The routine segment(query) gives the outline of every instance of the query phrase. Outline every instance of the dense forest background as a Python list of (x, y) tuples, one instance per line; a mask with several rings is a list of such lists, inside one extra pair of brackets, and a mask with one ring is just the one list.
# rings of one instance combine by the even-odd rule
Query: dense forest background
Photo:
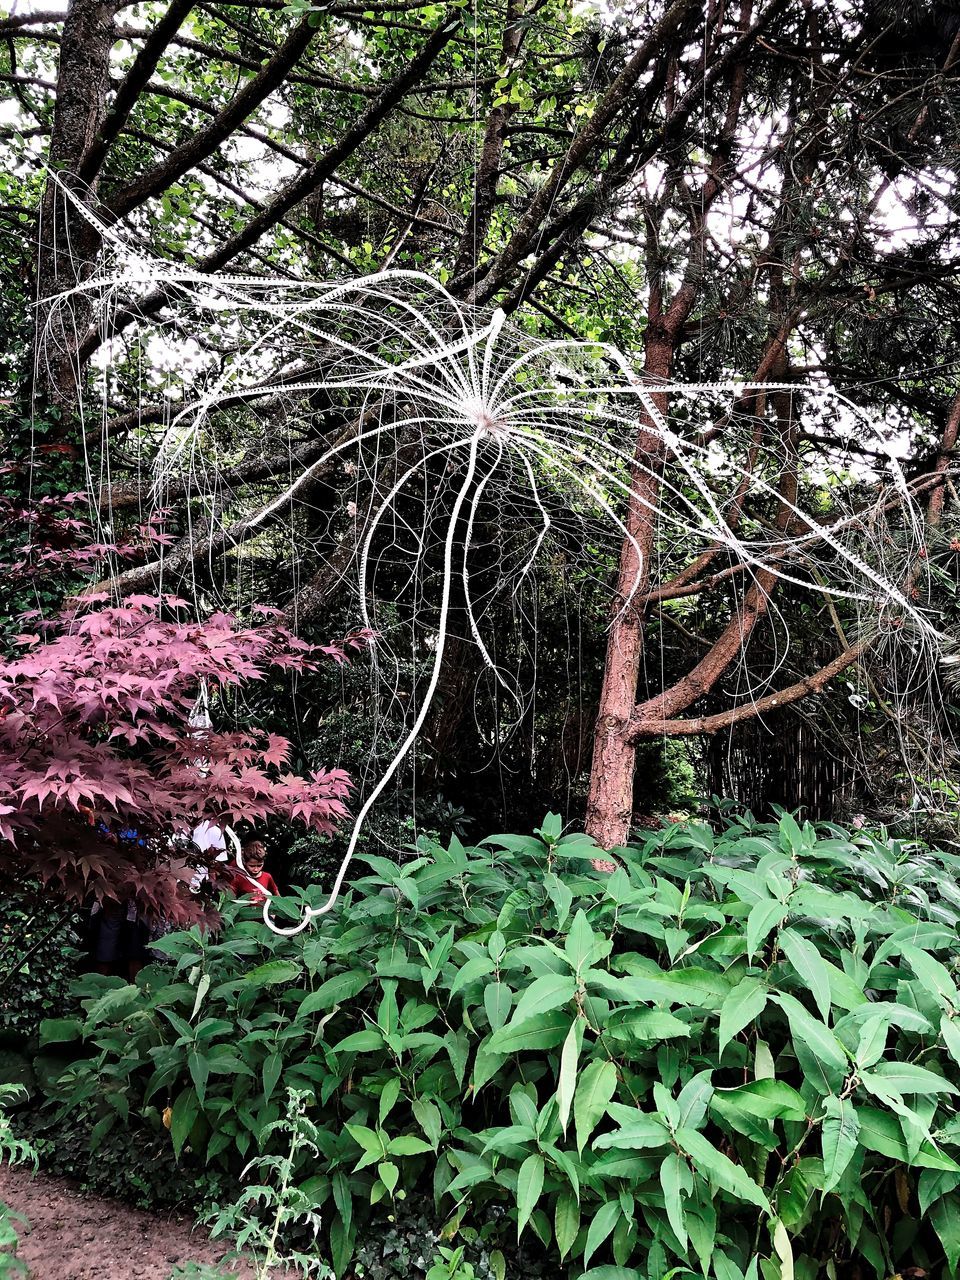
[[(769, 538), (771, 572), (749, 579), (728, 549), (698, 546), (653, 523), (641, 606), (609, 635), (620, 547), (557, 544), (522, 599), (499, 579), (513, 517), (493, 500), (479, 515), (488, 622), (498, 637), (498, 662), (534, 693), (515, 714), (481, 659), (461, 601), (454, 600), (450, 642), (434, 712), (372, 829), (392, 849), (420, 828), (471, 832), (528, 828), (550, 807), (581, 815), (588, 804), (596, 724), (616, 725), (614, 771), (629, 766), (631, 822), (721, 794), (758, 809), (803, 805), (813, 817), (867, 815), (948, 833), (955, 792), (954, 695), (917, 646), (883, 644), (854, 608), (830, 595), (830, 555), (802, 590), (773, 573), (792, 500), (829, 518), (891, 494), (875, 536), (901, 554), (898, 583), (948, 633), (956, 618), (960, 539), (951, 469), (960, 417), (956, 377), (960, 6), (950, 2), (775, 0), (602, 4), (541, 0), (437, 3), (138, 3), (74, 0), (65, 11), (19, 6), (0, 22), (3, 173), (0, 177), (3, 405), (10, 498), (87, 492), (95, 534), (118, 543), (152, 520), (164, 536), (100, 575), (118, 597), (165, 587), (206, 605), (272, 604), (309, 640), (339, 639), (359, 625), (350, 574), (365, 510), (392, 484), (405, 446), (361, 482), (345, 470), (326, 470), (282, 521), (250, 520), (352, 423), (353, 404), (306, 389), (324, 349), (288, 351), (282, 393), (224, 396), (206, 419), (205, 466), (177, 474), (158, 497), (150, 473), (174, 415), (243, 340), (213, 317), (176, 308), (169, 290), (119, 275), (108, 297), (78, 291), (68, 307), (51, 300), (115, 266), (117, 242), (204, 277), (343, 280), (401, 268), (427, 273), (480, 315), (497, 306), (530, 339), (607, 341), (626, 353), (648, 384), (754, 379), (778, 390), (748, 390), (726, 409), (669, 407), (673, 429), (721, 442), (735, 475), (762, 474), (775, 500), (757, 500), (733, 483), (722, 494), (728, 519)], [(423, 653), (413, 646), (390, 682), (372, 681), (365, 658), (296, 681), (266, 684), (214, 709), (221, 724), (260, 723), (291, 734), (304, 765), (341, 765), (361, 781), (374, 776), (401, 736)], [(889, 464), (852, 413), (793, 397), (788, 386), (837, 389), (897, 456), (926, 525), (920, 544), (911, 535)], [(379, 579), (398, 629), (415, 606), (399, 562)], [(623, 696), (611, 688), (611, 644), (630, 651)], [(644, 452), (643, 423), (625, 423), (621, 449)], [(293, 869), (305, 870), (325, 855), (313, 845), (293, 850)], [(671, 476), (672, 458), (652, 450), (648, 474)], [(35, 581), (3, 610), (37, 602)], [(65, 588), (40, 588), (41, 608)]]

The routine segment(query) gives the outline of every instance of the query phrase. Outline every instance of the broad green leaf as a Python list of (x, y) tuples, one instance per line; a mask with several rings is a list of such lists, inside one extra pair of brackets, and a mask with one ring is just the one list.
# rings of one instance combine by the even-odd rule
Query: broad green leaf
[(199, 1112), (199, 1102), (195, 1088), (191, 1086), (185, 1088), (181, 1091), (173, 1105), (171, 1119), (170, 1131), (175, 1153), (178, 1159)]
[(659, 1176), (664, 1195), (664, 1203), (668, 1220), (673, 1231), (684, 1250), (687, 1245), (687, 1235), (683, 1202), (684, 1195), (692, 1189), (692, 1178), (686, 1162), (675, 1152), (671, 1152), (664, 1159), (660, 1167)]
[(691, 1028), (688, 1023), (663, 1010), (642, 1008), (619, 1011), (613, 1015), (605, 1030), (605, 1038), (623, 1042), (636, 1041), (647, 1043), (674, 1038), (688, 1038), (691, 1034)]
[(848, 1060), (842, 1044), (828, 1027), (810, 1014), (797, 1000), (788, 995), (782, 994), (771, 997), (784, 1009), (789, 1023), (793, 1048), (806, 1078), (822, 1094), (839, 1094), (848, 1069)]
[(571, 1025), (561, 1051), (559, 1077), (556, 1098), (560, 1123), (565, 1136), (576, 1086), (578, 1061), (582, 1036), (582, 1020), (576, 1019)]
[(490, 1036), (488, 1048), (492, 1053), (507, 1054), (531, 1050), (541, 1050), (556, 1047), (565, 1039), (573, 1019), (569, 1010), (559, 1008), (522, 1021), (515, 1018), (507, 1025)]
[(363, 991), (372, 980), (372, 975), (366, 972), (355, 970), (351, 970), (336, 975), (327, 980), (315, 991), (306, 996), (300, 1005), (296, 1016), (298, 1020), (318, 1011), (326, 1011), (345, 1001), (352, 1000)]
[(878, 1063), (871, 1073), (861, 1072), (861, 1081), (866, 1082), (867, 1076), (882, 1081), (883, 1087), (902, 1095), (919, 1094), (956, 1093), (960, 1091), (941, 1075), (928, 1069), (912, 1064), (886, 1061)]
[(926, 952), (908, 942), (900, 945), (901, 953), (926, 991), (950, 1010), (960, 1010), (960, 994), (952, 977), (944, 965)]
[(925, 1217), (931, 1205), (960, 1186), (960, 1173), (954, 1173), (942, 1171), (923, 1170), (918, 1180), (917, 1193), (921, 1218)]
[(80, 1037), (82, 1029), (81, 1019), (76, 1018), (61, 1018), (57, 1019), (43, 1019), (40, 1024), (39, 1041), (41, 1047), (54, 1043), (60, 1043), (74, 1040)]
[(544, 1161), (542, 1155), (534, 1154), (525, 1159), (519, 1170), (517, 1180), (518, 1238), (521, 1234), (535, 1208), (543, 1189), (544, 1175)]
[(678, 1122), (682, 1127), (699, 1128), (706, 1114), (707, 1108), (714, 1091), (711, 1069), (697, 1072), (684, 1086), (676, 1099)]
[(794, 1280), (794, 1258), (792, 1246), (789, 1234), (782, 1221), (778, 1219), (775, 1224), (772, 1234), (772, 1244), (780, 1262), (780, 1280)]
[(824, 1171), (824, 1191), (830, 1191), (838, 1184), (857, 1148), (860, 1122), (853, 1104), (848, 1100), (830, 1094), (824, 1101), (825, 1115), (822, 1125), (821, 1139)]
[(692, 1159), (700, 1175), (715, 1183), (729, 1193), (758, 1207), (769, 1213), (770, 1207), (764, 1192), (742, 1167), (732, 1161), (697, 1131), (688, 1129), (678, 1129), (674, 1135), (676, 1142)]
[(467, 986), (488, 976), (494, 972), (495, 964), (487, 953), (467, 960), (458, 971), (450, 989), (451, 997), (456, 995)]
[(745, 978), (725, 997), (720, 1011), (719, 1034), (719, 1053), (722, 1057), (725, 1046), (741, 1031), (759, 1017), (766, 1005), (768, 993), (766, 986), (755, 978)]
[(489, 1022), (491, 1031), (499, 1030), (506, 1022), (511, 1010), (513, 997), (511, 989), (504, 982), (489, 982), (484, 989), (484, 1006)]
[(387, 1118), (398, 1100), (401, 1091), (402, 1083), (400, 1077), (394, 1076), (387, 1081), (381, 1090), (378, 1107), (378, 1124), (382, 1128)]
[(196, 1090), (199, 1107), (204, 1107), (209, 1070), (208, 1060), (196, 1049), (192, 1049), (187, 1056), (187, 1063), (190, 1076)]
[(589, 1266), (590, 1259), (606, 1240), (614, 1229), (622, 1212), (619, 1200), (610, 1200), (603, 1204), (595, 1213), (588, 1229), (583, 1258), (584, 1267)]
[(510, 1025), (512, 1026), (548, 1012), (570, 1002), (576, 990), (576, 979), (568, 974), (547, 974), (535, 979), (522, 993), (513, 1012)]
[(384, 1042), (382, 1033), (378, 1030), (373, 1028), (365, 1028), (346, 1037), (331, 1048), (333, 1053), (350, 1052), (367, 1052), (379, 1050), (383, 1047)]
[(294, 981), (300, 977), (302, 970), (299, 964), (286, 960), (272, 960), (258, 966), (246, 973), (242, 980), (245, 986), (256, 987), (278, 985)]
[(748, 957), (752, 960), (771, 931), (783, 920), (787, 913), (784, 905), (781, 901), (771, 898), (763, 898), (751, 908), (747, 920), (747, 928), (746, 933)]
[(451, 1029), (445, 1035), (443, 1041), (455, 1073), (458, 1084), (462, 1089), (469, 1052), (469, 1039), (464, 1031)]
[(428, 1139), (434, 1151), (437, 1151), (442, 1133), (442, 1119), (439, 1109), (434, 1103), (427, 1100), (416, 1099), (412, 1104), (413, 1115)]
[(960, 1023), (945, 1012), (940, 1021), (940, 1032), (946, 1048), (956, 1064), (960, 1065)]
[(591, 927), (583, 910), (577, 911), (565, 941), (564, 949), (571, 966), (578, 973), (590, 963), (599, 939)]
[(573, 898), (572, 892), (562, 879), (552, 873), (548, 873), (544, 878), (544, 886), (556, 912), (557, 920), (557, 929), (562, 931), (568, 917)]
[(759, 1119), (775, 1119), (802, 1121), (806, 1119), (806, 1109), (802, 1096), (785, 1082), (772, 1079), (760, 1079), (732, 1089), (717, 1090), (713, 1096), (711, 1105), (721, 1112), (730, 1107)]
[[(581, 1273), (578, 1280), (643, 1280), (640, 1272), (635, 1269), (616, 1265), (602, 1265)], [(671, 1278), (674, 1273), (670, 1272)]]
[(383, 1162), (377, 1165), (377, 1172), (380, 1179), (386, 1187), (389, 1194), (392, 1196), (399, 1180), (399, 1170), (397, 1166), (391, 1162)]
[(829, 976), (822, 958), (814, 945), (805, 937), (791, 929), (782, 929), (779, 935), (779, 945), (805, 987), (809, 989), (824, 1021), (828, 1022), (831, 1006), (831, 997)]
[(432, 1150), (431, 1145), (414, 1135), (404, 1134), (390, 1140), (387, 1144), (387, 1150), (391, 1155), (404, 1156), (427, 1154)]
[(272, 1094), (283, 1068), (283, 1058), (280, 1052), (275, 1051), (268, 1055), (264, 1062), (263, 1073), (263, 1081), (264, 1101), (268, 1102)]
[(665, 1146), (670, 1140), (670, 1133), (664, 1124), (654, 1116), (645, 1115), (637, 1111), (636, 1118), (624, 1124), (615, 1132), (602, 1135), (593, 1142), (592, 1149), (597, 1151), (611, 1148), (640, 1150)]
[(936, 1202), (930, 1214), (930, 1219), (944, 1249), (949, 1273), (955, 1274), (960, 1260), (960, 1196), (952, 1194)]
[(617, 1070), (613, 1061), (594, 1059), (585, 1068), (578, 1083), (574, 1100), (573, 1110), (578, 1153), (582, 1152), (586, 1143), (616, 1092), (617, 1086)]
[(554, 1223), (555, 1239), (561, 1260), (566, 1257), (573, 1245), (580, 1228), (580, 1208), (578, 1200), (572, 1191), (563, 1191), (557, 1198)]
[(616, 977), (598, 969), (590, 971), (586, 976), (588, 985), (597, 988), (605, 995), (622, 1002), (668, 1003), (685, 1006), (719, 1009), (732, 987), (730, 980), (715, 970), (693, 967), (663, 971), (652, 961), (631, 957), (624, 961), (624, 967), (629, 967), (630, 977)]
[(924, 1143), (921, 1149), (911, 1162), (909, 1150), (897, 1117), (889, 1111), (883, 1111), (876, 1108), (864, 1106), (857, 1108), (857, 1116), (860, 1123), (859, 1145), (869, 1150), (906, 1164), (911, 1163), (922, 1168), (955, 1172), (960, 1172), (960, 1165), (928, 1143)]

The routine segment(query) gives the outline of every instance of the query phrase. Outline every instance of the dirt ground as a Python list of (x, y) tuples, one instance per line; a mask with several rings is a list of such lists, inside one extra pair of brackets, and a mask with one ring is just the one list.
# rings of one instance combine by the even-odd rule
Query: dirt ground
[[(29, 1228), (18, 1227), (21, 1241), (16, 1255), (27, 1264), (31, 1280), (168, 1280), (175, 1266), (189, 1261), (216, 1263), (230, 1250), (228, 1244), (210, 1241), (204, 1231), (194, 1228), (188, 1216), (156, 1216), (113, 1201), (83, 1196), (70, 1181), (31, 1173), (28, 1168), (4, 1166), (0, 1168), (0, 1200), (28, 1218)], [(241, 1280), (254, 1280), (251, 1266), (236, 1263), (222, 1266), (225, 1274), (237, 1274)]]

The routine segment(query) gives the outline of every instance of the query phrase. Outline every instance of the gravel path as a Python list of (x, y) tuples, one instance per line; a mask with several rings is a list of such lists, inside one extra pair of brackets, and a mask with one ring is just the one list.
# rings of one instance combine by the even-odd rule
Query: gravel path
[[(29, 1228), (18, 1227), (21, 1239), (17, 1254), (28, 1266), (31, 1280), (169, 1280), (174, 1267), (189, 1261), (218, 1263), (230, 1248), (222, 1242), (211, 1242), (203, 1230), (194, 1230), (187, 1215), (156, 1216), (113, 1201), (82, 1195), (69, 1180), (32, 1174), (28, 1168), (4, 1166), (0, 1168), (0, 1200), (28, 1218)], [(240, 1280), (254, 1280), (253, 1268), (245, 1264), (223, 1264), (224, 1275), (237, 1275)]]

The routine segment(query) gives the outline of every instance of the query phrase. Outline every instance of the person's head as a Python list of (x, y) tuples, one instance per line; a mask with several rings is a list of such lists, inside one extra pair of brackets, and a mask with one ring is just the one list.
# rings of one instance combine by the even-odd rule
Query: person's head
[(242, 858), (245, 869), (256, 875), (263, 871), (266, 855), (266, 848), (263, 842), (259, 840), (252, 840), (245, 843), (242, 847)]

